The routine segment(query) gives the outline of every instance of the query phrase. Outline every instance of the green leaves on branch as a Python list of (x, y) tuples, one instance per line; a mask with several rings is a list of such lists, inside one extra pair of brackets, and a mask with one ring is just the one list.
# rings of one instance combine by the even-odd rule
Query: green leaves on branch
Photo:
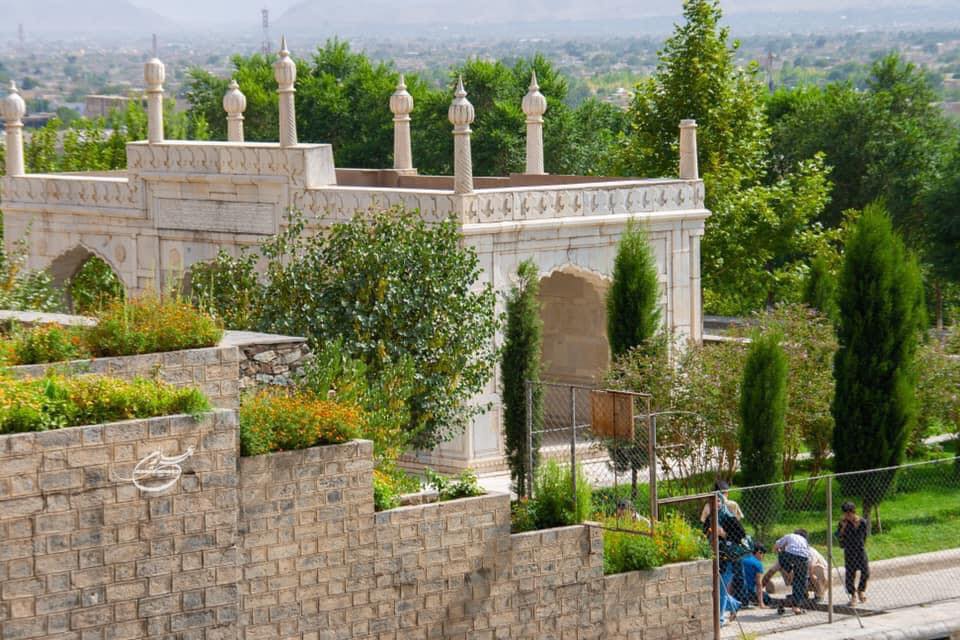
[(293, 215), (285, 231), (263, 244), (260, 250), (266, 264), (264, 279), (249, 288), (245, 283), (239, 300), (248, 306), (243, 309), (228, 309), (237, 282), (230, 277), (239, 273), (244, 281), (256, 281), (252, 273), (256, 258), (220, 256), (212, 268), (199, 270), (195, 282), (207, 282), (197, 296), (225, 316), (232, 315), (258, 329), (307, 337), (314, 346), (340, 339), (347, 356), (364, 362), (371, 380), (409, 358), (414, 369), (414, 387), (405, 398), (410, 412), (409, 431), (415, 434), (412, 447), (430, 448), (461, 433), (467, 422), (486, 407), (467, 403), (487, 386), (497, 357), (492, 340), (498, 326), (494, 292), (489, 284), (478, 285), (481, 269), (474, 249), (462, 246), (458, 225), (454, 221), (426, 222), (419, 214), (392, 208), (359, 213), (351, 221), (335, 224), (322, 234), (307, 233), (303, 216)]

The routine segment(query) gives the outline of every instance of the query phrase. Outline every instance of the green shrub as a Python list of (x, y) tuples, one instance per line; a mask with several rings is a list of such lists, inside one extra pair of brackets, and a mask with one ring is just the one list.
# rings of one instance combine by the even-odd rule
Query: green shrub
[(161, 299), (158, 295), (147, 295), (127, 301), (117, 300), (110, 301), (97, 316), (98, 324), (88, 330), (88, 340), (92, 353), (99, 357), (153, 353), (216, 346), (223, 334), (222, 326), (212, 316), (193, 308), (188, 302), (175, 298)]
[(440, 501), (452, 500), (467, 497), (473, 497), (482, 495), (486, 492), (478, 483), (478, 477), (472, 469), (466, 469), (453, 479), (435, 472), (428, 468), (425, 472), (427, 484), (433, 487), (438, 493)]
[(95, 313), (114, 300), (122, 300), (124, 296), (124, 288), (122, 282), (109, 265), (101, 258), (94, 256), (86, 260), (74, 276), (67, 283), (67, 289), (74, 313), (81, 314)]
[(85, 338), (85, 329), (49, 324), (16, 331), (10, 339), (12, 354), (12, 364), (39, 364), (71, 360), (88, 357), (89, 353)]
[(549, 460), (536, 471), (534, 483), (535, 508), (537, 528), (541, 529), (578, 524), (588, 519), (592, 505), (592, 489), (580, 465), (576, 466), (577, 491), (574, 497), (570, 466), (561, 466), (554, 460)]
[(511, 532), (518, 533), (537, 530), (536, 502), (528, 498), (522, 497), (511, 503)]
[(270, 452), (303, 449), (318, 445), (342, 443), (357, 437), (362, 419), (362, 413), (359, 408), (320, 398), (308, 392), (300, 392), (278, 387), (271, 387), (245, 398), (240, 407), (240, 429), (241, 453), (245, 456), (261, 455)]
[(706, 538), (685, 519), (677, 513), (673, 513), (656, 523), (654, 536), (650, 536), (648, 522), (642, 521), (608, 519), (603, 522), (606, 528), (603, 533), (604, 557), (604, 574), (612, 574), (638, 570), (645, 570), (666, 564), (687, 561), (698, 558), (709, 557), (710, 549)]
[(373, 491), (375, 511), (382, 511), (391, 509), (399, 506), (399, 494), (390, 479), (384, 475), (375, 471), (373, 478)]
[(183, 414), (196, 415), (210, 409), (210, 404), (200, 391), (194, 388), (177, 388), (162, 382), (140, 378), (129, 381), (111, 377), (86, 375), (75, 377), (52, 374), (40, 379), (0, 379), (0, 434), (48, 430), (68, 427), (166, 415)]
[(660, 565), (656, 544), (652, 538), (646, 535), (637, 533), (627, 533), (612, 531), (604, 531), (604, 574), (612, 574), (638, 570), (647, 570)]

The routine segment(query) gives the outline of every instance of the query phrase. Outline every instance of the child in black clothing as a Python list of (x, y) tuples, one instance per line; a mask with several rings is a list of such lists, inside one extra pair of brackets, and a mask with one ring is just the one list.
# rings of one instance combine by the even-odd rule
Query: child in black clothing
[[(865, 592), (869, 575), (869, 565), (865, 545), (868, 532), (868, 524), (866, 520), (857, 515), (855, 505), (848, 501), (841, 506), (843, 516), (838, 525), (837, 535), (840, 546), (844, 549), (845, 565), (845, 587), (850, 598), (849, 602), (850, 606), (855, 605), (858, 596), (861, 603), (866, 602)], [(860, 572), (859, 584), (854, 592), (856, 572)]]

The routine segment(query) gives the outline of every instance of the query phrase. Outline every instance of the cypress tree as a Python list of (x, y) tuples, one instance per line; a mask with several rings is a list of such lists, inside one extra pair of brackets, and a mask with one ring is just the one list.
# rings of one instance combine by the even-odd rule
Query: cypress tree
[[(839, 322), (837, 329), (839, 347), (834, 360), (835, 393), (832, 408), (836, 426), (833, 433), (834, 464), (836, 472), (848, 472), (899, 465), (904, 461), (906, 443), (916, 422), (917, 406), (912, 365), (920, 331), (926, 323), (919, 266), (894, 230), (890, 218), (881, 204), (870, 204), (864, 211), (847, 242), (839, 284)], [(894, 472), (842, 477), (845, 491), (863, 499), (865, 516), (883, 498), (894, 480)]]
[(653, 253), (644, 231), (634, 220), (630, 220), (620, 240), (614, 264), (612, 283), (606, 298), (608, 339), (612, 353), (615, 358), (650, 339), (658, 329), (660, 318), (658, 273)]
[(542, 326), (539, 311), (539, 274), (536, 266), (530, 259), (519, 264), (517, 282), (506, 297), (506, 315), (505, 342), (501, 361), (502, 395), (506, 456), (517, 495), (526, 496), (528, 488), (528, 400), (527, 383), (531, 382), (534, 465), (538, 460), (539, 434), (543, 419), (543, 388), (539, 385), (541, 364)]
[(837, 281), (830, 269), (827, 260), (822, 256), (818, 256), (812, 261), (810, 271), (806, 279), (803, 294), (803, 303), (816, 310), (835, 325), (838, 321), (837, 288)]
[[(739, 433), (741, 471), (744, 485), (762, 485), (779, 482), (782, 478), (782, 464), (787, 396), (787, 358), (775, 333), (755, 337), (749, 349), (742, 376), (739, 411), (741, 423)], [(783, 505), (783, 486), (766, 486), (751, 490), (745, 497), (751, 501), (746, 511), (761, 537), (778, 518)]]

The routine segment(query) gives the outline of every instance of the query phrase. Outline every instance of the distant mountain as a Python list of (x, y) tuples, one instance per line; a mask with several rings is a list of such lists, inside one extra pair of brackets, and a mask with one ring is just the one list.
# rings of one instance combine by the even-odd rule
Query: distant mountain
[(27, 34), (82, 34), (125, 33), (132, 34), (168, 31), (177, 27), (176, 23), (149, 9), (137, 7), (126, 0), (29, 0), (25, 1), (5, 3), (3, 19), (8, 26), (22, 24)]

